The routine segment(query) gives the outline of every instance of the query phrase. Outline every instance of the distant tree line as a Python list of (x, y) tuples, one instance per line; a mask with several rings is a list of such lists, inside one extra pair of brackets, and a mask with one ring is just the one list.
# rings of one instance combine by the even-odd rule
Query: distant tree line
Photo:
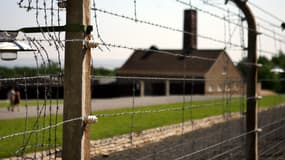
[(56, 74), (61, 72), (61, 70), (58, 64), (59, 63), (53, 62), (52, 61), (48, 64), (43, 64), (38, 67), (16, 67), (10, 68), (2, 66), (0, 66), (0, 77), (3, 78), (4, 78), (23, 77), (40, 75), (51, 74)]
[[(280, 51), (279, 54), (274, 56), (270, 59), (264, 56), (260, 56), (257, 63), (262, 65), (262, 67), (258, 68), (258, 79), (261, 84), (263, 89), (267, 89), (272, 90), (276, 92), (285, 92), (285, 73), (275, 73), (271, 70), (277, 67), (282, 69), (285, 70), (285, 56), (284, 52)], [(243, 75), (245, 78), (248, 67), (248, 65), (244, 62), (248, 62), (246, 61), (246, 57), (239, 62), (237, 66), (240, 71)]]
[[(262, 67), (258, 68), (258, 79), (261, 83), (263, 89), (267, 89), (272, 90), (278, 92), (285, 92), (285, 73), (276, 73), (272, 72), (272, 68), (278, 67), (285, 70), (285, 56), (284, 52), (280, 51), (278, 55), (273, 56), (271, 59), (264, 56), (260, 56), (257, 63), (262, 65)], [(54, 62), (50, 62), (49, 64), (43, 65), (43, 64), (38, 67), (17, 67), (11, 68), (0, 66), (0, 78), (25, 77), (29, 76), (44, 75), (63, 73), (63, 69), (59, 67), (58, 63)], [(92, 68), (91, 73), (98, 76), (116, 76), (116, 69), (109, 69), (101, 67), (99, 68)], [(248, 66), (246, 63), (248, 59), (244, 58), (236, 65), (244, 77), (246, 77)]]
[(92, 70), (91, 74), (99, 76), (115, 76), (116, 74), (116, 69), (109, 69), (101, 67), (97, 68), (92, 68)]
[[(40, 75), (49, 75), (54, 74), (63, 73), (63, 69), (59, 67), (58, 63), (54, 62), (51, 62), (47, 65), (41, 65), (37, 68), (38, 67), (17, 67), (11, 68), (3, 66), (0, 66), (0, 78), (4, 78), (23, 77)], [(106, 76), (114, 76), (116, 73), (116, 69), (108, 69), (101, 67), (99, 68), (92, 68), (91, 73), (95, 75)]]

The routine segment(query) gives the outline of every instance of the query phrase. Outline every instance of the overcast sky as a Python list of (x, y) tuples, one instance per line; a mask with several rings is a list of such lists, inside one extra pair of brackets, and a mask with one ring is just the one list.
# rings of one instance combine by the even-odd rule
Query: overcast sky
[[(100, 34), (105, 42), (114, 44), (130, 46), (136, 48), (148, 48), (152, 45), (156, 45), (160, 49), (182, 49), (182, 33), (159, 28), (127, 20), (102, 13), (97, 12), (97, 17)], [(180, 3), (175, 0), (136, 0), (136, 11), (138, 19), (143, 20), (179, 29), (182, 29), (183, 19), (183, 10), (190, 7)], [(231, 43), (241, 44), (241, 36), (240, 28), (202, 12), (198, 12), (198, 34), (220, 40), (229, 42), (231, 34)], [(36, 19), (36, 10), (27, 11), (18, 7), (17, 0), (2, 0), (0, 8), (0, 19), (1, 17), (0, 29), (16, 29), (29, 26), (37, 26)], [(103, 51), (96, 49), (92, 50), (93, 62), (96, 67), (103, 67), (110, 68), (119, 67), (125, 62), (132, 52), (131, 50), (111, 48), (109, 52), (106, 48), (102, 47)], [(225, 6), (222, 0), (183, 0), (187, 3), (191, 2), (192, 5), (208, 12), (213, 13), (219, 16), (230, 18), (233, 23), (238, 23), (238, 18), (216, 9), (206, 3), (207, 1), (212, 4), (216, 5), (232, 12), (238, 13), (238, 9), (231, 3)], [(102, 9), (131, 17), (134, 17), (134, 0), (96, 0), (96, 7)], [(240, 60), (245, 54), (232, 46), (208, 40), (202, 38), (198, 38), (198, 48), (210, 48), (219, 49), (226, 48), (229, 55), (235, 62)], [(285, 20), (285, 0), (251, 0), (251, 2), (259, 6), (280, 18)], [(0, 60), (0, 66), (32, 66), (36, 65), (33, 53), (21, 53), (16, 61), (5, 62)], [(276, 52), (280, 49), (284, 48), (284, 43), (274, 40), (265, 36), (261, 36), (260, 41), (261, 49)], [(263, 30), (261, 27), (260, 30), (268, 35), (284, 40), (285, 34), (278, 28), (268, 24), (257, 18), (257, 21), (260, 26), (265, 27), (271, 31)], [(278, 26), (282, 23), (251, 6), (254, 14), (259, 17), (268, 21)], [(53, 46), (42, 44), (47, 47), (48, 55), (53, 61), (58, 61), (58, 55)], [(40, 11), (38, 16), (41, 25), (45, 25), (44, 16), (44, 12)], [(65, 25), (65, 12), (63, 11), (60, 16), (60, 23)], [(51, 12), (47, 11), (47, 19), (50, 26), (51, 21)], [(98, 40), (95, 27), (93, 33), (95, 40)], [(57, 15), (55, 10), (54, 23), (57, 23)], [(39, 0), (39, 6), (43, 7), (43, 0)], [(92, 10), (92, 24), (94, 25), (94, 13)], [(33, 0), (31, 5), (35, 7), (37, 1)], [(270, 54), (260, 53), (258, 54), (270, 57)], [(63, 59), (63, 50), (61, 50), (61, 62)], [(28, 0), (24, 0), (23, 5), (27, 5)], [(41, 35), (36, 35), (37, 38), (42, 38)], [(20, 33), (19, 38), (24, 37)], [(48, 8), (51, 6), (47, 3)], [(28, 36), (36, 36), (32, 34)], [(41, 59), (38, 63), (42, 63)]]

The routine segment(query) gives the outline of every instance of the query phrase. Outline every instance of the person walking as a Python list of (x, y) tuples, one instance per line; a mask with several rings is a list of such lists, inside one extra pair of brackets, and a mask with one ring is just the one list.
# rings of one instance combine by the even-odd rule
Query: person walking
[(21, 97), (20, 92), (18, 88), (16, 88), (15, 93), (14, 106), (14, 108), (17, 108), (18, 113), (20, 110), (20, 103)]
[(9, 102), (8, 111), (12, 111), (13, 112), (14, 111), (14, 107), (15, 95), (16, 94), (14, 88), (11, 88), (8, 93), (7, 95)]

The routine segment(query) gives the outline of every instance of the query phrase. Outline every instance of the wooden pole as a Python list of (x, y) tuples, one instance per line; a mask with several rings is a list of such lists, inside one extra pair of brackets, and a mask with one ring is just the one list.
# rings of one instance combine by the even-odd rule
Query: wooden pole
[[(65, 43), (65, 54), (64, 77), (64, 120), (68, 120), (79, 117), (84, 117), (90, 114), (91, 99), (90, 90), (90, 60), (91, 56), (90, 49), (85, 49), (82, 41), (73, 42), (67, 41)], [(90, 153), (89, 149), (90, 145), (89, 132), (89, 124), (84, 124), (82, 120), (77, 120), (63, 125), (63, 145), (62, 158), (66, 160), (77, 160), (90, 159)], [(90, 0), (67, 0), (66, 17), (66, 25), (90, 25)], [(72, 32), (66, 31), (66, 40), (79, 39), (89, 39), (89, 35), (85, 35), (84, 31), (76, 32)]]
[(250, 9), (247, 4), (247, 1), (237, 0), (230, 0), (232, 1), (241, 9), (245, 16), (245, 20), (247, 21), (248, 25), (248, 55), (247, 62), (249, 63), (248, 67), (247, 78), (247, 102), (246, 123), (247, 133), (248, 133), (246, 137), (246, 159), (249, 160), (258, 160), (258, 134), (257, 130), (258, 126), (257, 115), (257, 108), (256, 104), (257, 98), (256, 92), (257, 78), (257, 63), (256, 42), (257, 32), (255, 19)]

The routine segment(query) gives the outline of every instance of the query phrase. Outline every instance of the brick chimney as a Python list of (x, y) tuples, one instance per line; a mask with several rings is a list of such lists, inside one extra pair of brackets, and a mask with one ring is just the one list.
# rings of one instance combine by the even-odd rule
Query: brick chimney
[(184, 31), (188, 32), (190, 33), (183, 33), (183, 53), (185, 54), (189, 54), (191, 50), (193, 50), (197, 49), (197, 14), (196, 10), (184, 10)]

